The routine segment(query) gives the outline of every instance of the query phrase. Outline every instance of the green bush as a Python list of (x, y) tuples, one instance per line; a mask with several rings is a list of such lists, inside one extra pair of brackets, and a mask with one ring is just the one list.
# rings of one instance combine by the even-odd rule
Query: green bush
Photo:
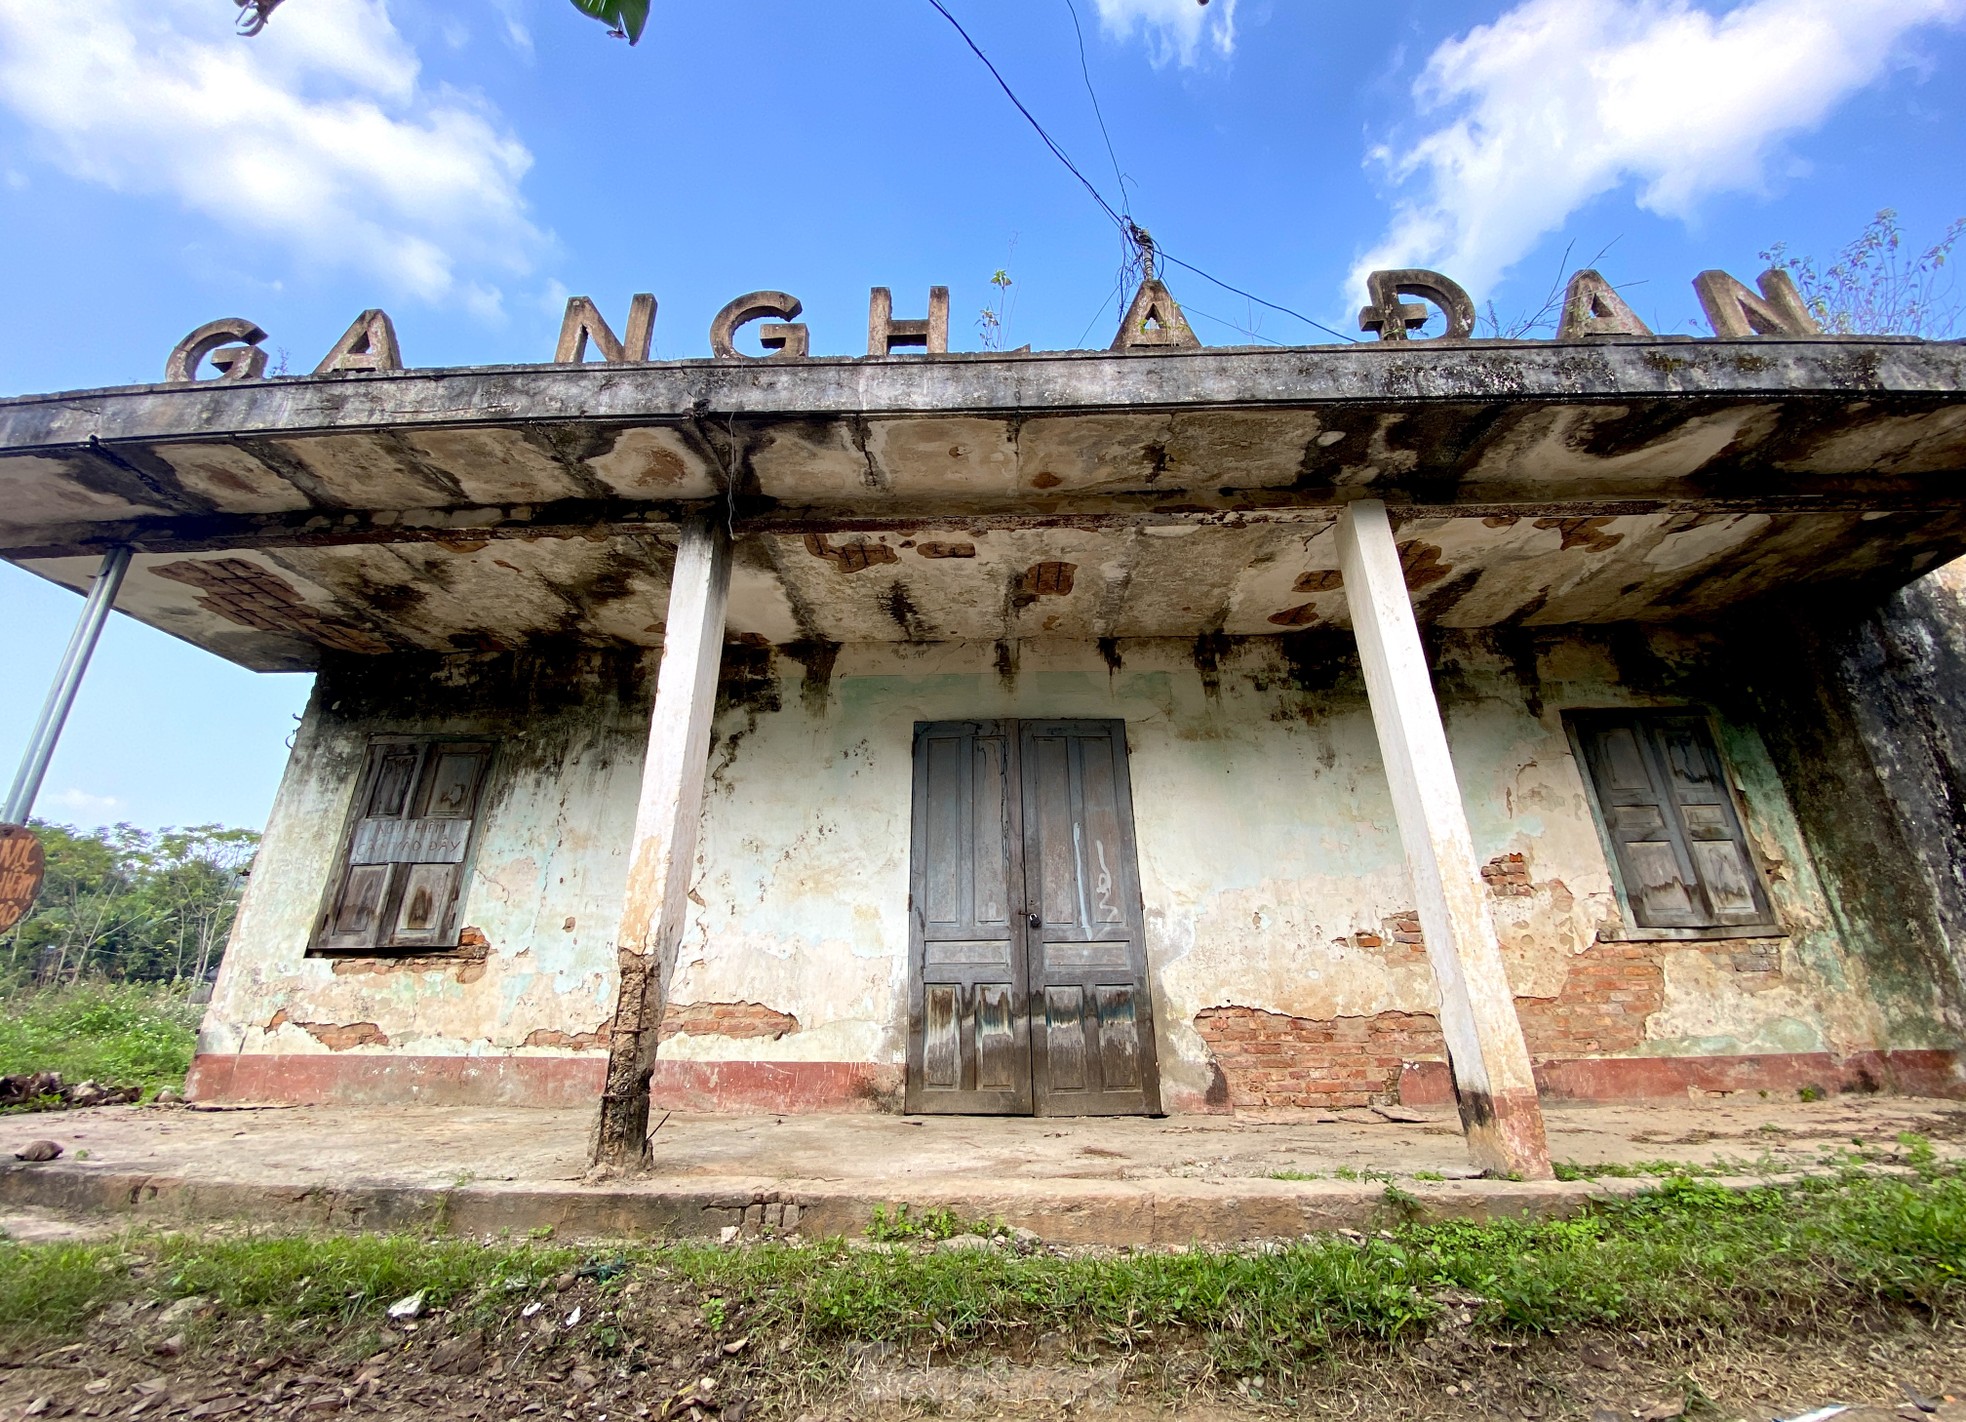
[(0, 1075), (56, 1070), (70, 1083), (91, 1079), (108, 1086), (181, 1087), (191, 1061), (197, 1024), (203, 1009), (190, 1004), (185, 990), (156, 984), (97, 982), (72, 987), (19, 993), (0, 1002)]

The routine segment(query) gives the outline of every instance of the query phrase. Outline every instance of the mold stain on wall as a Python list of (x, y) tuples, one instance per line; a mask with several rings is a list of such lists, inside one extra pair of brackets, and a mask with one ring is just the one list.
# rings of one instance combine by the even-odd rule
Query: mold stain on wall
[[(1278, 637), (867, 644), (734, 642), (727, 650), (696, 872), (662, 1053), (671, 1060), (898, 1064), (904, 1055), (912, 734), (918, 721), (992, 717), (1113, 717), (1126, 721), (1164, 1094), (1172, 1109), (1336, 1099), (1315, 1062), (1365, 1045), (1385, 1090), (1382, 1058), (1427, 1060), (1436, 1000), (1355, 655), (1343, 629), (1313, 628)], [(217, 992), (201, 1050), (560, 1054), (600, 1051), (615, 989), (611, 950), (646, 724), (654, 655), (585, 653), (544, 660), (516, 655), (434, 658), (411, 676), (330, 665), (309, 708)], [(1670, 1055), (1958, 1045), (1942, 1007), (1872, 993), (1870, 921), (1832, 905), (1751, 707), (1728, 690), (1728, 644), (1699, 634), (1619, 631), (1432, 633), (1431, 643), (1458, 775), (1531, 1049), (1562, 1055)], [(1569, 708), (1713, 705), (1717, 730), (1785, 935), (1759, 944), (1631, 942), (1562, 713)], [(463, 914), (484, 941), (468, 953), (355, 964), (304, 955), (369, 736), (383, 731), (485, 735), (501, 745)], [(376, 1034), (331, 1045), (311, 1029), (325, 1024)], [(1264, 1076), (1271, 1056), (1297, 1060), (1298, 1078)]]

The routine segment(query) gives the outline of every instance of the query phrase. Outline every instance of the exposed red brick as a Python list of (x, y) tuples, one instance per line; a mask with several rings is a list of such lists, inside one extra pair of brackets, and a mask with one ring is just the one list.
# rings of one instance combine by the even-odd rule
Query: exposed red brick
[(421, 954), (395, 954), (384, 956), (332, 956), (332, 972), (338, 975), (384, 974), (390, 973), (440, 971), (451, 973), (459, 984), (473, 983), (484, 977), (490, 953), (490, 942), (479, 928), (467, 926), (460, 931), (459, 944), (456, 948)]
[(779, 1038), (801, 1029), (796, 1017), (753, 1002), (679, 1004), (671, 1002), (665, 1012), (659, 1035), (659, 1041), (680, 1034), (696, 1036), (711, 1035), (738, 1038)]
[(1033, 564), (1018, 578), (1013, 588), (1013, 597), (1020, 599), (1034, 599), (1039, 597), (1069, 595), (1073, 589), (1077, 564), (1061, 561), (1045, 561)]
[(1509, 897), (1532, 896), (1534, 891), (1525, 857), (1519, 853), (1510, 853), (1497, 856), (1481, 867), (1480, 874), (1490, 891), (1498, 896)]
[(1439, 547), (1415, 540), (1397, 545), (1408, 590), (1418, 590), (1445, 579), (1452, 571), (1452, 565), (1442, 562), (1442, 551)]
[(286, 1024), (299, 1027), (331, 1050), (339, 1051), (362, 1046), (390, 1046), (390, 1040), (373, 1021), (350, 1024), (332, 1024), (307, 1022), (294, 1019), (284, 1007), (276, 1011), (266, 1024), (265, 1031), (271, 1034)]
[[(1326, 1108), (1362, 1105), (1397, 1090), (1403, 1065), (1445, 1061), (1444, 1043), (1434, 1014), (1391, 1012), (1318, 1021), (1239, 1006), (1207, 1008), (1194, 1019), (1238, 1107), (1280, 1106)], [(1554, 998), (1517, 997), (1516, 1006), (1530, 1053), (1537, 1060), (1584, 1058), (1629, 1051), (1644, 1040), (1645, 1021), (1663, 1005), (1663, 976), (1659, 958), (1665, 943), (1600, 943), (1573, 959), (1561, 994)], [(1381, 951), (1391, 957), (1423, 954), (1415, 915), (1399, 915), (1390, 920), (1393, 941)], [(1352, 940), (1360, 946), (1381, 949), (1380, 934), (1361, 933)]]
[(845, 573), (856, 573), (876, 564), (892, 564), (899, 561), (894, 549), (883, 542), (861, 539), (834, 546), (824, 533), (805, 535), (805, 545), (812, 556), (833, 562), (838, 570)]
[(1659, 958), (1665, 944), (1601, 942), (1570, 960), (1568, 977), (1558, 998), (1516, 998), (1516, 1006), (1532, 1056), (1554, 1058), (1585, 1057), (1628, 1051), (1642, 1043), (1646, 1021), (1663, 1004), (1663, 974)]
[(1625, 536), (1621, 533), (1604, 533), (1604, 528), (1613, 520), (1609, 515), (1585, 518), (1538, 518), (1533, 525), (1539, 529), (1557, 529), (1560, 533), (1562, 551), (1580, 547), (1596, 552), (1605, 551), (1617, 545)]
[(1438, 1060), (1444, 1056), (1444, 1047), (1434, 1015), (1392, 1012), (1319, 1021), (1243, 1007), (1206, 1008), (1194, 1020), (1229, 1085), (1230, 1101), (1236, 1107), (1296, 1106), (1329, 1107), (1357, 1106), (1395, 1090), (1402, 1065), (1410, 1059)]
[(151, 567), (152, 574), (199, 589), (198, 605), (236, 624), (255, 629), (296, 635), (338, 650), (377, 655), (392, 650), (388, 643), (361, 628), (309, 606), (294, 587), (272, 571), (245, 559), (224, 558), (204, 560), (185, 560)]

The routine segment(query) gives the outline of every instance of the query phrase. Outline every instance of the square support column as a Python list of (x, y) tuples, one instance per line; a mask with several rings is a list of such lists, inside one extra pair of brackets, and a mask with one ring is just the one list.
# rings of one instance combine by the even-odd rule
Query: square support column
[(685, 915), (701, 815), (729, 589), (731, 542), (720, 511), (684, 522), (674, 567), (622, 914), (615, 941), (621, 982), (611, 1033), (607, 1079), (593, 1139), (593, 1164), (602, 1167), (639, 1166), (647, 1149), (650, 1079)]
[(1365, 674), (1369, 700), (1440, 1001), (1440, 1020), (1470, 1156), (1484, 1172), (1538, 1179), (1552, 1175), (1539, 1099), (1448, 748), (1443, 723), (1385, 505), (1375, 499), (1347, 504), (1335, 528), (1343, 583)]

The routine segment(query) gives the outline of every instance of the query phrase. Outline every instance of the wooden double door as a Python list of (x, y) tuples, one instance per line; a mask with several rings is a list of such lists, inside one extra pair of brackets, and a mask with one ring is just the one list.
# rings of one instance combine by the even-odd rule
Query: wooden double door
[(1049, 1115), (1158, 1114), (1160, 1109), (1124, 725), (1118, 720), (977, 720), (918, 724), (914, 744), (909, 1024), (906, 1108), (909, 1112)]

